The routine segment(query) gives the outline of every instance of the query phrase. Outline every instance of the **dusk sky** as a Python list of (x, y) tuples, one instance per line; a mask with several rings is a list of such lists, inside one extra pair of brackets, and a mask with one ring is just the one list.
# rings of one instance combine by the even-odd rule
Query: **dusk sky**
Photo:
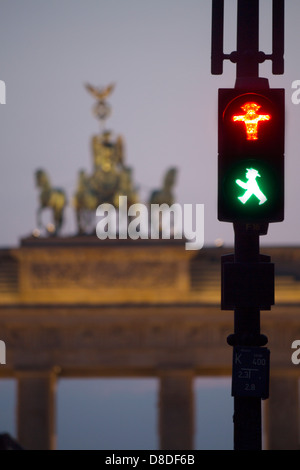
[[(211, 36), (211, 0), (37, 0), (0, 0), (0, 79), (6, 83), (6, 105), (0, 105), (0, 149), (1, 161), (0, 184), (0, 212), (1, 218), (0, 247), (18, 247), (20, 239), (31, 234), (36, 225), (38, 194), (34, 179), (35, 169), (42, 168), (47, 171), (53, 185), (64, 188), (70, 202), (76, 188), (78, 171), (82, 169), (92, 173), (91, 137), (99, 131), (99, 124), (92, 114), (94, 100), (84, 87), (85, 82), (100, 88), (114, 82), (117, 86), (108, 101), (112, 107), (112, 114), (106, 126), (125, 140), (126, 164), (133, 169), (134, 182), (139, 188), (141, 202), (146, 202), (151, 190), (160, 186), (166, 169), (178, 167), (178, 179), (175, 189), (176, 201), (181, 204), (205, 204), (205, 246), (211, 246), (220, 237), (228, 246), (233, 244), (232, 224), (217, 222), (217, 124), (218, 88), (235, 87), (235, 65), (225, 61), (223, 76), (212, 76), (210, 72)], [(300, 2), (286, 0), (285, 75), (272, 77), (270, 61), (260, 67), (260, 76), (269, 78), (270, 87), (286, 89), (286, 209), (284, 223), (270, 225), (268, 235), (261, 240), (262, 244), (277, 245), (300, 245), (299, 196), (300, 161), (298, 146), (300, 122), (300, 105), (292, 104), (292, 83), (300, 78), (299, 43)], [(236, 0), (225, 0), (225, 52), (229, 53), (236, 48)], [(267, 53), (271, 53), (271, 0), (261, 0), (260, 49)], [(229, 446), (231, 402), (229, 386), (227, 381), (221, 388), (229, 418), (223, 430), (223, 447)], [(75, 234), (75, 214), (69, 205), (63, 235)], [(150, 388), (150, 412), (155, 405), (153, 384)]]
[[(212, 76), (210, 72), (211, 16), (211, 0), (155, 0), (148, 2), (141, 0), (44, 0), (1, 0), (0, 35), (0, 79), (6, 83), (6, 104), (0, 106), (0, 123), (1, 131), (0, 148), (2, 167), (0, 178), (0, 209), (2, 224), (0, 236), (0, 246), (17, 246), (21, 238), (29, 235), (36, 226), (36, 211), (38, 207), (38, 191), (35, 186), (34, 173), (37, 168), (45, 168), (53, 186), (65, 188), (70, 203), (76, 187), (78, 171), (83, 168), (90, 174), (92, 170), (90, 139), (99, 129), (99, 124), (92, 114), (94, 100), (84, 87), (87, 82), (100, 88), (113, 82), (117, 85), (109, 100), (113, 112), (106, 125), (117, 135), (122, 135), (125, 142), (126, 164), (133, 169), (134, 183), (138, 186), (141, 202), (146, 202), (152, 189), (160, 187), (164, 173), (169, 167), (176, 166), (179, 172), (175, 192), (177, 203), (205, 204), (205, 246), (212, 245), (217, 238), (223, 238), (226, 244), (233, 244), (232, 224), (217, 221), (217, 88), (235, 86), (235, 65), (226, 60), (223, 76)], [(298, 20), (300, 13), (300, 2), (286, 0), (286, 32), (285, 75), (272, 77), (270, 61), (260, 66), (260, 75), (269, 79), (271, 87), (286, 88), (286, 217), (283, 223), (270, 225), (268, 236), (262, 238), (262, 244), (298, 244), (300, 229), (298, 212), (300, 163), (298, 156), (298, 128), (300, 124), (300, 105), (292, 104), (292, 83), (300, 78), (300, 67), (298, 63)], [(236, 0), (225, 0), (225, 52), (230, 53), (236, 47)], [(267, 53), (271, 53), (271, 0), (261, 0), (260, 49)], [(69, 203), (63, 234), (74, 235), (75, 231), (75, 214)]]

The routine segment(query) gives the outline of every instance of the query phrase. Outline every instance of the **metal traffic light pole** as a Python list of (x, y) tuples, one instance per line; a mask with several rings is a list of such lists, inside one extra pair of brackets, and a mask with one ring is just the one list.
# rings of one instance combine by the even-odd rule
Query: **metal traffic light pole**
[[(259, 63), (258, 59), (259, 47), (259, 0), (238, 0), (237, 34), (237, 52), (236, 73), (237, 81), (246, 78), (257, 79), (259, 75)], [(234, 396), (234, 450), (248, 449), (261, 450), (262, 446), (261, 397)], [(233, 346), (242, 345), (259, 346), (259, 342), (266, 345), (265, 341), (260, 341), (260, 310), (256, 308), (236, 308), (234, 312), (234, 335), (228, 338), (228, 343)], [(235, 240), (235, 255), (234, 262), (239, 263), (259, 263), (259, 237), (261, 233), (260, 227), (249, 232), (246, 226), (234, 224)]]
[[(227, 343), (233, 347), (232, 380), (232, 395), (234, 399), (234, 450), (262, 450), (262, 440), (261, 400), (268, 398), (269, 372), (269, 350), (265, 346), (269, 340), (260, 331), (260, 310), (269, 310), (274, 303), (274, 267), (268, 256), (261, 255), (259, 251), (259, 236), (268, 234), (268, 220), (249, 221), (232, 219), (235, 238), (234, 254), (222, 256), (222, 310), (234, 310), (234, 333), (227, 338)], [(284, 0), (273, 0), (273, 52), (268, 55), (259, 51), (259, 0), (238, 0), (237, 31), (237, 50), (229, 54), (223, 54), (224, 0), (212, 0), (212, 52), (211, 73), (219, 76), (223, 71), (223, 60), (227, 59), (236, 64), (236, 80), (235, 89), (258, 89), (265, 90), (269, 88), (268, 80), (259, 77), (259, 63), (272, 59), (274, 74), (282, 74), (284, 70), (283, 58), (284, 30)], [(228, 221), (228, 219), (219, 216), (219, 220)]]

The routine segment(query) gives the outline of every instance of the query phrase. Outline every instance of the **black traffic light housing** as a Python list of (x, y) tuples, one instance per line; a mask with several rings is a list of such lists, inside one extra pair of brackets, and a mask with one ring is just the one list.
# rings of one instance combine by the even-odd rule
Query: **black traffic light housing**
[(284, 89), (266, 89), (236, 88), (234, 89), (219, 89), (218, 144), (218, 217), (220, 221), (250, 223), (262, 223), (279, 222), (284, 219)]

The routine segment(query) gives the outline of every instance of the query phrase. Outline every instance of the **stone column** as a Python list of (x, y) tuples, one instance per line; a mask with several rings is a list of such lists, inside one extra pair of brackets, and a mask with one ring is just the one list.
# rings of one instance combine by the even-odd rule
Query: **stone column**
[(292, 376), (276, 376), (271, 378), (270, 383), (270, 397), (265, 403), (265, 409), (266, 413), (265, 417), (266, 427), (266, 444), (268, 450), (299, 450), (299, 390), (298, 386), (299, 378)]
[(194, 373), (190, 370), (165, 370), (160, 373), (159, 408), (159, 426), (160, 450), (192, 450), (194, 445), (194, 404), (193, 379)]
[(56, 376), (54, 371), (23, 371), (17, 373), (18, 386), (17, 399), (17, 421), (18, 441), (26, 450), (53, 450), (56, 446), (56, 418), (55, 414), (56, 384)]

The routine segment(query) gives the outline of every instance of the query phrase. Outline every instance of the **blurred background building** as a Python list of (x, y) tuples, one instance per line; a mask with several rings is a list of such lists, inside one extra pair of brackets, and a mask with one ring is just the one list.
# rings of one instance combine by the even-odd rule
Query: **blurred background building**
[[(198, 252), (186, 251), (181, 240), (101, 240), (91, 237), (24, 239), (19, 248), (0, 251), (1, 299), (0, 316), (1, 336), (7, 347), (6, 366), (0, 366), (1, 378), (15, 378), (17, 382), (17, 434), (19, 442), (26, 448), (53, 449), (56, 445), (56, 382), (64, 378), (156, 378), (158, 382), (156, 415), (158, 443), (160, 449), (194, 449), (196, 417), (194, 382), (199, 377), (229, 377), (231, 373), (232, 350), (225, 342), (233, 327), (232, 312), (220, 312), (220, 256), (227, 251), (222, 248), (206, 248)], [(291, 362), (292, 342), (300, 335), (299, 302), (299, 266), (300, 248), (271, 248), (267, 250), (276, 264), (276, 306), (270, 311), (262, 313), (262, 332), (268, 336), (271, 353), (271, 375), (270, 398), (265, 402), (264, 413), (265, 447), (272, 449), (297, 449), (299, 440), (298, 368)], [(204, 433), (208, 422), (197, 422)]]

